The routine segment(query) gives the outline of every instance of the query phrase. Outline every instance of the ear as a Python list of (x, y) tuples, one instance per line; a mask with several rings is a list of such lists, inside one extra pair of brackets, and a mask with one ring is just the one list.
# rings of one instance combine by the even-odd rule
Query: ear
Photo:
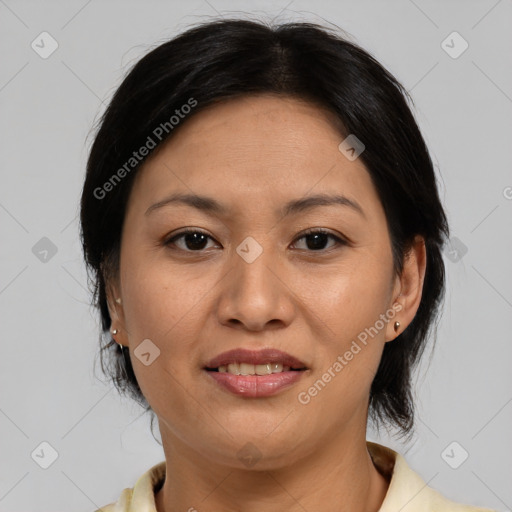
[[(393, 302), (396, 313), (394, 317), (388, 322), (386, 329), (386, 341), (391, 341), (401, 334), (412, 321), (419, 307), (421, 300), (426, 269), (426, 252), (425, 241), (422, 236), (417, 235), (411, 245), (404, 257), (403, 269), (401, 275), (396, 277), (393, 295), (395, 299)], [(395, 332), (394, 325), (397, 320), (400, 324), (399, 329)]]
[(114, 283), (106, 282), (105, 287), (108, 310), (111, 318), (111, 331), (117, 329), (118, 332), (114, 335), (110, 334), (115, 341), (125, 346), (128, 346), (128, 339), (125, 321), (122, 297), (119, 291), (118, 283)]

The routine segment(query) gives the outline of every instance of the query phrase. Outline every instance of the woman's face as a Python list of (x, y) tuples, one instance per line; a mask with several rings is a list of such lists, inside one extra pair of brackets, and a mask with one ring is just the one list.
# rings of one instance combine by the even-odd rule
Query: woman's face
[[(130, 347), (132, 363), (140, 387), (159, 420), (164, 447), (172, 445), (215, 462), (241, 468), (248, 467), (242, 455), (251, 453), (262, 469), (289, 464), (325, 446), (326, 439), (365, 435), (369, 391), (385, 342), (397, 337), (392, 328), (401, 313), (391, 309), (400, 291), (400, 280), (394, 276), (391, 248), (385, 215), (371, 179), (360, 159), (350, 160), (338, 147), (343, 140), (327, 113), (312, 104), (263, 94), (229, 101), (208, 108), (189, 119), (145, 164), (134, 183), (124, 222), (117, 296), (123, 299), (114, 316), (121, 331), (116, 340)], [(306, 370), (294, 370), (263, 376), (239, 376), (204, 369), (217, 355), (236, 349), (278, 349), (296, 358)], [(242, 367), (249, 373), (279, 370), (279, 366), (264, 367), (265, 362), (278, 363), (268, 353), (259, 358), (261, 368)], [(205, 196), (208, 201), (165, 201), (175, 194)], [(306, 201), (316, 195), (346, 197), (338, 202)], [(307, 235), (304, 231), (322, 229), (328, 234)], [(177, 237), (186, 228), (200, 233)], [(250, 356), (232, 356), (241, 363)]]

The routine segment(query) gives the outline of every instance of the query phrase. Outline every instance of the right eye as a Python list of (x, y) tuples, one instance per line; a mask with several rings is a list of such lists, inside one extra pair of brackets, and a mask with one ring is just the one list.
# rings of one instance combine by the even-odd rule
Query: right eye
[[(175, 234), (164, 242), (164, 245), (173, 247), (173, 245), (186, 252), (200, 252), (204, 250), (208, 239), (213, 240), (208, 234), (197, 229), (187, 229)], [(183, 242), (182, 246), (178, 245), (176, 241), (181, 241)]]

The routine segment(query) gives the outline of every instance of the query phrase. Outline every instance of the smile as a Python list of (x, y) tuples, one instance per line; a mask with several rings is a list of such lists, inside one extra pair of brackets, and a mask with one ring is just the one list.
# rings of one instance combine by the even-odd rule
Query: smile
[(217, 371), (221, 373), (229, 373), (235, 375), (256, 375), (260, 376), (292, 371), (298, 371), (305, 370), (305, 368), (291, 368), (290, 366), (279, 363), (269, 363), (264, 364), (234, 363), (219, 366), (217, 369), (208, 369), (211, 371)]

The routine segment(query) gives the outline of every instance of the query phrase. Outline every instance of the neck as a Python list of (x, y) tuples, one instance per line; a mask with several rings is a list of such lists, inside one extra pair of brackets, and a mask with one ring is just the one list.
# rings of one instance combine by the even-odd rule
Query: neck
[(389, 482), (375, 467), (367, 450), (365, 436), (356, 440), (344, 437), (322, 447), (317, 447), (310, 454), (291, 464), (259, 470), (239, 469), (211, 462), (167, 432), (162, 437), (166, 460), (166, 479), (156, 498), (157, 512), (195, 511), (210, 512), (221, 510), (228, 512), (243, 510), (247, 512), (258, 512), (263, 509), (267, 512), (303, 512), (307, 510), (329, 510), (343, 512), (378, 512), (387, 491)]

